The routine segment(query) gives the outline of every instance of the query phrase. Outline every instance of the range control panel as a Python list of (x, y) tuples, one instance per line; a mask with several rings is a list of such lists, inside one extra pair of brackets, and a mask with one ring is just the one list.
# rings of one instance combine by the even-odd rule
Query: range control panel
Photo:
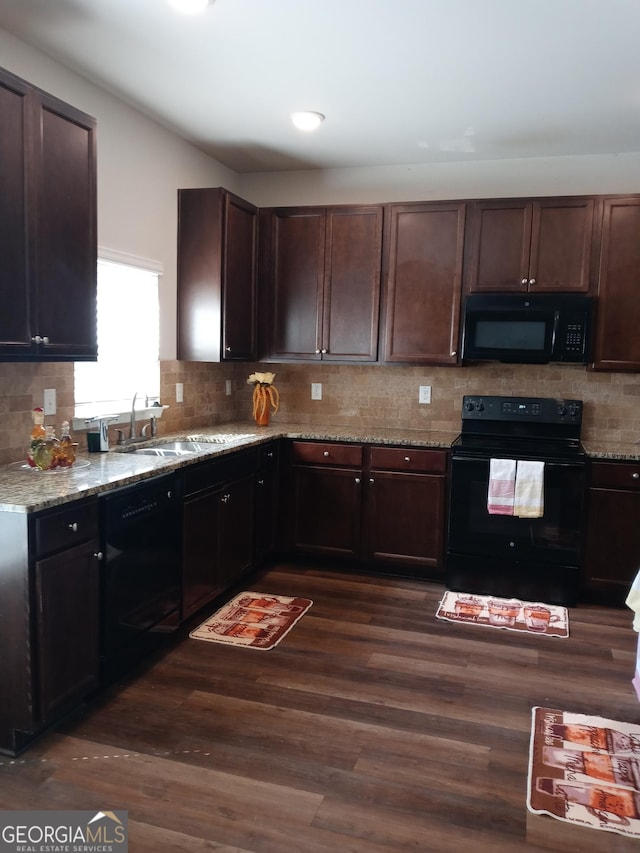
[(462, 420), (515, 422), (581, 425), (583, 401), (566, 399), (548, 398), (516, 397), (464, 395), (463, 399)]

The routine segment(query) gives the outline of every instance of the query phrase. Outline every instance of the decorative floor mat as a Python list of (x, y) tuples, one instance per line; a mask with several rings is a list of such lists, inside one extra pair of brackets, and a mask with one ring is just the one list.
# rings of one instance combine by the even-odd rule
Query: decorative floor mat
[(462, 623), (468, 623), (534, 634), (565, 638), (569, 636), (569, 621), (567, 609), (561, 606), (510, 599), (498, 598), (494, 596), (472, 595), (466, 593), (447, 591), (440, 602), (436, 615), (438, 619)]
[(263, 650), (268, 650), (275, 647), (309, 608), (313, 603), (310, 599), (266, 594), (255, 592), (242, 592), (222, 607), (189, 634), (191, 638), (212, 642), (229, 644)]
[(640, 839), (640, 726), (535, 706), (532, 711), (532, 726), (529, 761), (527, 807), (532, 813), (549, 815), (558, 819), (596, 829), (608, 830)]

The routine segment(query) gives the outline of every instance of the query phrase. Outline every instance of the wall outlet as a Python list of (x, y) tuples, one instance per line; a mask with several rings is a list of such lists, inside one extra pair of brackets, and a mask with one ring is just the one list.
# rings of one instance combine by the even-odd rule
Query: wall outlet
[(232, 381), (230, 380), (226, 380), (225, 385), (225, 392), (226, 396), (230, 396), (232, 393)]
[(176, 403), (182, 403), (184, 398), (184, 388), (183, 383), (176, 383)]
[(419, 387), (419, 404), (431, 404), (431, 386), (423, 385)]
[(322, 400), (322, 383), (311, 383), (311, 400)]
[(43, 400), (44, 415), (56, 415), (56, 389), (44, 389)]

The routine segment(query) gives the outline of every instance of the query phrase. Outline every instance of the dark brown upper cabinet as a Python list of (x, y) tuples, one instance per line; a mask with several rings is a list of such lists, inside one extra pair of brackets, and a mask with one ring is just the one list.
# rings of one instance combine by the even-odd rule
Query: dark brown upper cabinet
[(480, 200), (470, 204), (465, 266), (465, 288), (470, 292), (516, 291), (521, 292), (586, 292), (590, 291), (592, 271), (595, 267), (593, 238), (596, 209), (596, 199), (581, 197), (558, 197), (560, 198)]
[(178, 291), (177, 312), (178, 334), (178, 360), (198, 362), (251, 361), (256, 360), (256, 290), (258, 209), (221, 187), (178, 190)]
[(262, 269), (261, 282), (266, 284), (262, 332), (266, 357), (273, 360), (310, 360), (371, 362), (377, 359), (382, 243), (383, 210), (381, 206), (265, 209), (261, 214)]
[(390, 205), (386, 241), (387, 256), (385, 260), (387, 279), (385, 302), (384, 361), (391, 362), (438, 364), (455, 364), (457, 360), (466, 204), (458, 202)]
[(0, 317), (0, 359), (7, 361), (72, 361), (95, 360), (97, 356), (96, 277), (97, 273), (96, 124), (94, 119), (7, 72), (0, 70), (0, 221), (0, 298), (3, 308)]
[(640, 371), (640, 196), (636, 196), (605, 198), (603, 204), (603, 221), (601, 251), (598, 280), (597, 319), (594, 354), (594, 368), (627, 371)]

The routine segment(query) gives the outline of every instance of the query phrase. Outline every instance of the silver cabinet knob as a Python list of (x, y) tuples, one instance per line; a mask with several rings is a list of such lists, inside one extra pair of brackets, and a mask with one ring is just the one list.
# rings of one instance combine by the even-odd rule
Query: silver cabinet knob
[(521, 284), (523, 285), (527, 285), (528, 283), (528, 279), (526, 278), (522, 278), (521, 280)]
[(360, 478), (356, 477), (355, 479), (355, 483), (358, 484), (360, 484), (361, 480)]
[(325, 457), (329, 457), (330, 454), (328, 450), (327, 452), (326, 449), (323, 453), (324, 458)]
[(318, 347), (315, 351), (316, 354), (320, 354), (321, 351)]
[(640, 474), (638, 472), (634, 472), (632, 475), (633, 480), (634, 479), (638, 479), (640, 478)]
[(369, 478), (369, 482), (370, 484), (374, 484), (375, 481), (374, 478)]
[(224, 349), (226, 349), (226, 352), (231, 352), (231, 348), (232, 347), (228, 346)]
[(68, 529), (75, 533), (78, 532), (79, 527), (77, 522), (73, 522), (68, 524)]
[(321, 348), (321, 353), (324, 354), (325, 354), (329, 351), (325, 348), (323, 348), (322, 350)]
[(450, 355), (452, 356), (450, 357), (456, 357), (457, 355), (457, 351), (451, 351)]
[(404, 459), (405, 462), (410, 462), (411, 460), (412, 459), (408, 456), (405, 456)]
[(48, 336), (44, 336), (42, 339), (42, 343), (46, 345), (50, 344), (49, 343), (49, 339)]
[(535, 285), (536, 281), (536, 279), (535, 278), (531, 278), (530, 280), (529, 278), (529, 285)]
[(93, 553), (94, 558), (100, 561), (104, 560), (104, 555), (102, 551), (98, 551)]

